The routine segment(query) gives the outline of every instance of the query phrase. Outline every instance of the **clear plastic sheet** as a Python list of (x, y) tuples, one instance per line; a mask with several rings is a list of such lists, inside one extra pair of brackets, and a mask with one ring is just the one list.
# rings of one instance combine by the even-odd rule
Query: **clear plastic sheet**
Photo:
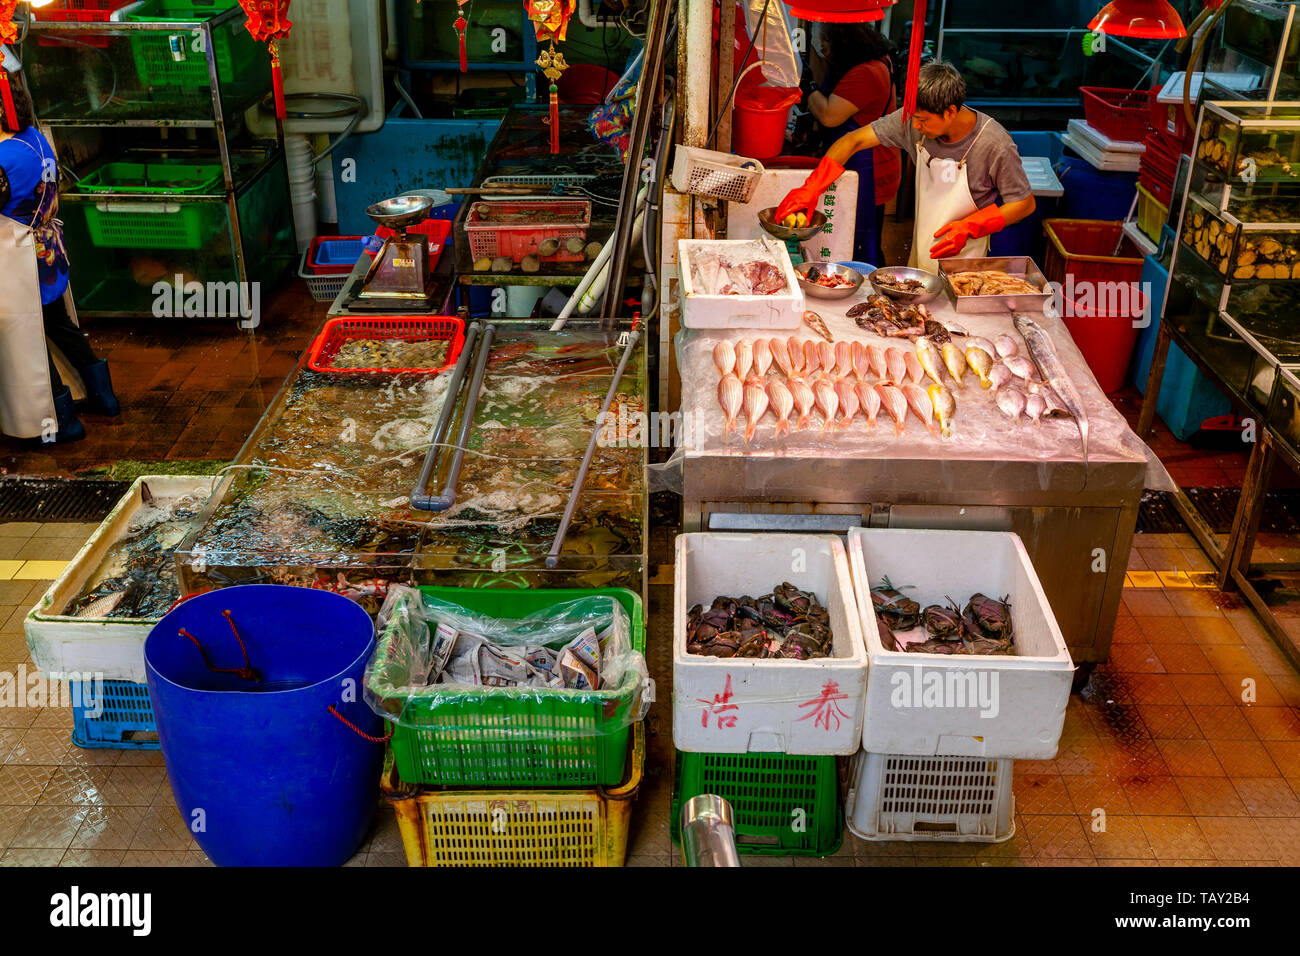
[(774, 86), (793, 88), (799, 86), (802, 73), (801, 59), (793, 44), (790, 26), (794, 19), (782, 4), (768, 0), (748, 0), (745, 4), (745, 17), (748, 30), (751, 36), (757, 35), (756, 48), (763, 62), (760, 71), (766, 81)]
[[(510, 728), (511, 739), (552, 739), (558, 736), (611, 735), (644, 718), (655, 696), (643, 653), (633, 648), (630, 621), (624, 608), (610, 596), (596, 595), (557, 603), (543, 611), (518, 619), (492, 618), (409, 587), (392, 587), (379, 616), (383, 632), (364, 676), (365, 699), (375, 713), (400, 726), (428, 730), (431, 714), (444, 704), (462, 707), (485, 698), (526, 705), (530, 702), (572, 708), (594, 707), (606, 718), (596, 722), (530, 721), (523, 719)], [(519, 680), (513, 687), (498, 683)]]
[[(882, 407), (872, 430), (860, 411), (849, 426), (822, 428), (825, 419), (815, 406), (806, 427), (795, 431), (798, 409), (790, 413), (791, 434), (775, 438), (776, 416), (769, 407), (751, 443), (745, 444), (741, 426), (726, 435), (725, 418), (716, 395), (720, 376), (711, 353), (717, 341), (776, 337), (783, 345), (790, 336), (805, 342), (826, 343), (807, 325), (798, 330), (772, 333), (750, 330), (683, 330), (675, 342), (683, 386), (682, 413), (691, 426), (684, 431), (689, 440), (673, 454), (674, 461), (684, 456), (816, 457), (1077, 462), (1081, 460), (1080, 433), (1069, 415), (1046, 417), (1037, 426), (1023, 416), (1017, 425), (999, 410), (992, 391), (981, 386), (975, 372), (967, 367), (960, 387), (954, 387), (946, 371), (944, 377), (956, 401), (951, 438), (933, 437), (909, 407), (903, 420), (903, 434), (896, 434), (894, 422)], [(1103, 393), (1060, 319), (1037, 314), (1031, 316), (1048, 332), (1086, 408), (1089, 421), (1088, 456), (1090, 462), (1148, 462), (1148, 450)], [(872, 290), (865, 287), (852, 297), (841, 300), (807, 299), (807, 306), (821, 315), (834, 339), (914, 352), (913, 345), (905, 338), (888, 339), (861, 329), (846, 314), (849, 308), (865, 300)], [(1012, 313), (956, 315), (945, 299), (926, 304), (937, 321), (962, 326), (972, 334), (993, 341), (1001, 332), (1010, 334), (1026, 357), (1029, 353), (1012, 323)], [(671, 486), (672, 461), (655, 477), (660, 487)], [(1148, 480), (1161, 487), (1163, 469), (1148, 468)], [(785, 377), (775, 361), (767, 371), (768, 380)], [(953, 335), (953, 343), (961, 346), (965, 338)], [(736, 423), (744, 425), (743, 410)]]

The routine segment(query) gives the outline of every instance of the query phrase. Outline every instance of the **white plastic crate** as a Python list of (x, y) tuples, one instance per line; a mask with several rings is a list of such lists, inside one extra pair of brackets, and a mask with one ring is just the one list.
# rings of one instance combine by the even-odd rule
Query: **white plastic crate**
[(325, 302), (332, 302), (342, 291), (352, 273), (318, 275), (310, 272), (307, 265), (307, 258), (311, 248), (302, 251), (300, 262), (299, 277), (305, 281), (309, 291), (316, 301)]
[[(676, 542), (674, 633), (674, 743), (679, 750), (690, 752), (738, 753), (779, 751), (800, 755), (846, 755), (856, 752), (861, 742), (867, 662), (844, 545), (836, 535), (694, 533), (679, 535)], [(714, 657), (689, 654), (686, 648), (687, 609), (696, 604), (707, 606), (718, 596), (761, 596), (785, 581), (813, 594), (829, 610), (834, 657), (804, 661)]]
[(923, 757), (862, 752), (855, 758), (846, 806), (846, 822), (851, 832), (867, 841), (1003, 842), (1014, 835), (1014, 799), (1012, 791), (1012, 760), (969, 757)]
[(192, 493), (211, 494), (215, 477), (174, 475), (138, 477), (91, 537), (27, 615), (23, 626), (34, 664), (45, 674), (94, 673), (106, 680), (122, 680), (140, 684), (147, 684), (142, 645), (158, 619), (124, 618), (80, 618), (62, 614), (69, 604), (79, 595), (114, 543), (124, 536), (133, 517), (143, 506), (141, 485), (147, 482), (154, 497), (172, 497)]
[(675, 149), (672, 183), (676, 192), (698, 195), (739, 203), (749, 203), (765, 171), (763, 165), (756, 160), (729, 153), (709, 150), (678, 144)]
[[(854, 585), (869, 662), (863, 744), (866, 751), (877, 754), (978, 756), (1023, 759), (1050, 759), (1056, 755), (1075, 669), (1062, 634), (1021, 540), (1010, 532), (856, 528), (849, 531), (848, 547)], [(881, 642), (869, 588), (885, 577), (923, 607), (946, 603), (948, 596), (963, 605), (976, 591), (998, 599), (1009, 597), (1014, 632), (1013, 656), (944, 655), (886, 650)]]
[[(786, 246), (768, 237), (757, 240), (678, 240), (679, 289), (681, 301), (681, 325), (690, 328), (738, 328), (794, 330), (801, 327), (805, 299)], [(773, 256), (786, 279), (787, 292), (771, 295), (705, 295), (696, 292), (691, 265), (693, 252), (707, 250), (724, 251), (729, 247), (749, 245), (756, 241), (761, 242)]]

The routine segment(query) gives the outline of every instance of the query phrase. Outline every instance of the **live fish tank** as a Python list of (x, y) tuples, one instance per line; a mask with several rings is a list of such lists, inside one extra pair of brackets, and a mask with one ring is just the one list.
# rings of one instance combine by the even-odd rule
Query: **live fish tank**
[(1214, 101), (1205, 103), (1201, 114), (1194, 159), (1209, 171), (1212, 179), (1238, 186), (1251, 186), (1258, 183), (1300, 183), (1300, 103), (1290, 102), (1263, 104), (1240, 102)]
[(1224, 9), (1216, 31), (1208, 45), (1205, 60), (1212, 95), (1226, 92), (1255, 100), (1275, 100), (1296, 99), (1300, 88), (1300, 24), (1292, 11), (1296, 4), (1255, 0), (1238, 0)]
[[(313, 372), (302, 365), (286, 384), (214, 494), (198, 529), (177, 552), (178, 573), (187, 590), (263, 581), (325, 587), (371, 602), (389, 582), (477, 587), (643, 587), (647, 552), (647, 451), (630, 426), (646, 409), (646, 355), (642, 344), (628, 362), (554, 569), (546, 561), (621, 353), (619, 331), (604, 331), (588, 323), (554, 334), (541, 324), (498, 323), (452, 506), (441, 512), (419, 511), (409, 503), (454, 374)], [(455, 445), (465, 416), (466, 400), (460, 394), (444, 444)], [(443, 487), (452, 455), (445, 453), (427, 485), (431, 492)]]

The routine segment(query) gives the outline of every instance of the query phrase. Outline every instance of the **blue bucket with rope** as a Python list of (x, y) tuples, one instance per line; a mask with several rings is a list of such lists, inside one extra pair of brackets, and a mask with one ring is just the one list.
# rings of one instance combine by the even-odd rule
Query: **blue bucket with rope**
[(165, 763), (176, 804), (199, 846), (219, 866), (331, 866), (346, 863), (365, 839), (376, 807), (383, 750), (382, 723), (362, 698), (362, 674), (375, 646), (374, 622), (358, 604), (330, 591), (275, 585), (245, 585), (198, 594), (177, 605), (154, 626), (145, 642), (146, 675)]

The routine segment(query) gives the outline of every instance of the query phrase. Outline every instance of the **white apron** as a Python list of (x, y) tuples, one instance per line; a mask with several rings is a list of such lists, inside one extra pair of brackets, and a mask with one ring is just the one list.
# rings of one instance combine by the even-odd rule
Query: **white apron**
[[(922, 142), (917, 144), (915, 192), (916, 206), (913, 243), (909, 266), (937, 273), (937, 263), (929, 257), (929, 249), (938, 241), (933, 235), (944, 226), (976, 212), (978, 208), (970, 191), (965, 158), (989, 122), (987, 119), (960, 160), (931, 157)], [(956, 257), (987, 257), (989, 236), (968, 240)]]
[(53, 437), (58, 431), (48, 367), (35, 245), (31, 228), (0, 214), (0, 431), (17, 438)]

